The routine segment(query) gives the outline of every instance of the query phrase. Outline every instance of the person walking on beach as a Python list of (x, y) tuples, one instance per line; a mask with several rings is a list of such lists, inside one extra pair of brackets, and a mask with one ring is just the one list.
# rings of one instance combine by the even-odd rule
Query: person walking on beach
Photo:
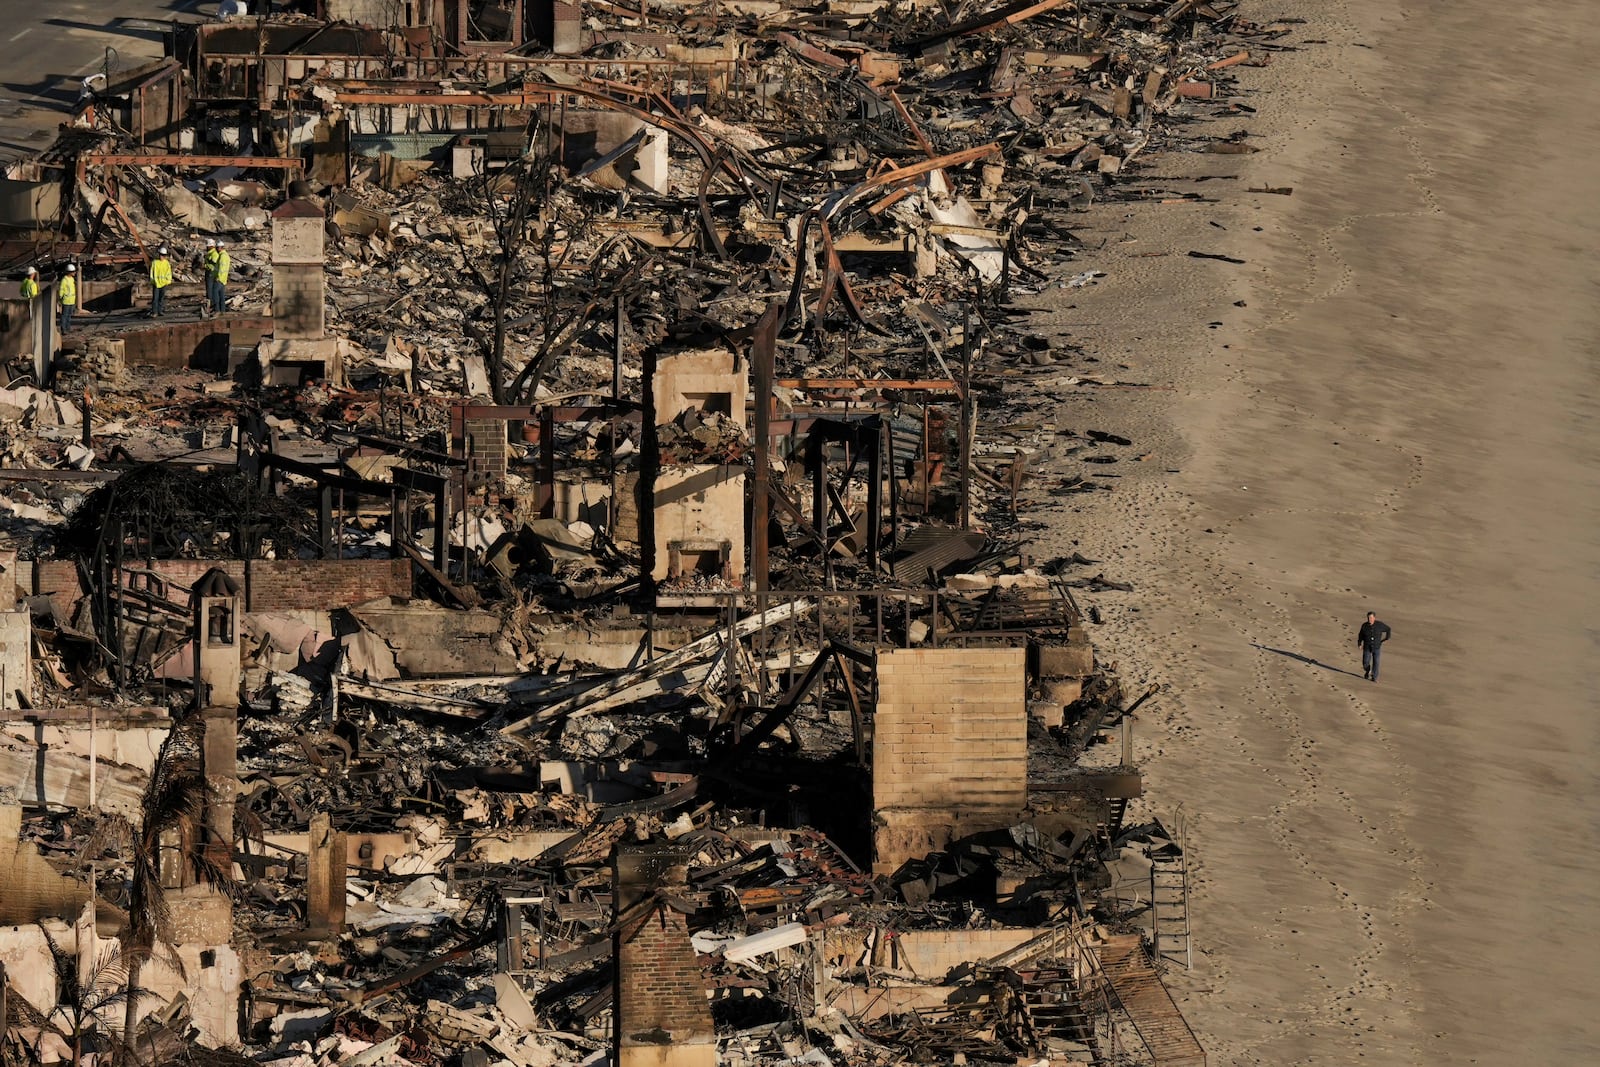
[(1369, 611), (1364, 622), (1359, 629), (1356, 641), (1361, 646), (1364, 677), (1376, 683), (1378, 678), (1381, 647), (1391, 636), (1391, 627), (1377, 619), (1375, 613)]

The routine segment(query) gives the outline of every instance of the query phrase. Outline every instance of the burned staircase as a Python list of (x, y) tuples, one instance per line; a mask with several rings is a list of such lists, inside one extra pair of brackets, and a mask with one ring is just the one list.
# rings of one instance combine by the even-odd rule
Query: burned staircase
[(1184, 827), (1180, 817), (1176, 834), (1170, 834), (1157, 824), (1163, 833), (1153, 834), (1145, 850), (1151, 864), (1152, 943), (1157, 964), (1164, 966), (1168, 961), (1180, 963), (1187, 969), (1192, 969), (1192, 947), (1188, 901), (1189, 890)]
[(1036, 1035), (1077, 1045), (1090, 1055), (1093, 1064), (1114, 1064), (1122, 1061), (1115, 1026), (1110, 1024), (1112, 1010), (1107, 986), (1098, 972), (1093, 952), (1085, 952), (1080, 965), (1060, 961), (1042, 964), (1022, 973), (1021, 1001)]
[(1113, 997), (1124, 1010), (1157, 1067), (1206, 1067), (1205, 1053), (1156, 970), (1139, 935), (1119, 935), (1107, 939), (1098, 949), (1100, 966)]

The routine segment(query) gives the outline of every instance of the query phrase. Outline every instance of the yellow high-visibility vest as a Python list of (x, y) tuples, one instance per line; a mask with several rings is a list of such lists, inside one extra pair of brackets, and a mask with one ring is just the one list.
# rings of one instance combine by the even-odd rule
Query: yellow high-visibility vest
[(228, 282), (231, 265), (231, 258), (225, 250), (218, 249), (216, 258), (213, 265), (215, 279), (220, 285)]
[(36, 278), (32, 276), (28, 276), (23, 280), (21, 288), (22, 297), (26, 300), (31, 300), (39, 294), (40, 289)]
[(164, 258), (158, 258), (151, 263), (150, 272), (150, 278), (155, 288), (164, 288), (172, 283), (172, 269), (169, 261)]
[(63, 306), (75, 306), (77, 302), (77, 290), (75, 276), (67, 275), (60, 279), (58, 290), (58, 301)]

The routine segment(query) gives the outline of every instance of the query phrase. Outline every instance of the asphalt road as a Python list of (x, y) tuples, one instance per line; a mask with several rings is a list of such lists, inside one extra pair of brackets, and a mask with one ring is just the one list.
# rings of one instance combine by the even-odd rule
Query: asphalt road
[(2, 5), (5, 17), (0, 20), (0, 160), (10, 161), (45, 149), (54, 140), (56, 128), (69, 114), (85, 77), (111, 69), (111, 77), (163, 55), (163, 35), (173, 18), (189, 21), (215, 12), (215, 0), (16, 0)]

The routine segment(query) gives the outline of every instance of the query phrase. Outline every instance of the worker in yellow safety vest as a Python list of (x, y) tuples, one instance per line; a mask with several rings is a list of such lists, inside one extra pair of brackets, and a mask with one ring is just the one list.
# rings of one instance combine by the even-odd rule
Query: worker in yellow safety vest
[(216, 306), (214, 286), (219, 243), (216, 239), (208, 238), (202, 258), (202, 268), (205, 285), (205, 295), (201, 310), (203, 318), (213, 312)]
[(225, 307), (226, 297), (226, 287), (229, 280), (231, 269), (231, 258), (220, 238), (216, 243), (216, 250), (217, 254), (214, 275), (215, 295), (214, 310), (217, 314), (221, 314)]
[(164, 313), (165, 291), (171, 284), (173, 279), (171, 264), (167, 257), (169, 252), (165, 246), (160, 246), (150, 265), (149, 276), (153, 290), (152, 302), (148, 315), (152, 317), (162, 317)]
[(30, 302), (40, 293), (37, 267), (30, 266), (26, 268), (24, 280), (21, 285), (21, 294), (23, 299)]
[(226, 287), (231, 269), (231, 258), (225, 249), (220, 239), (210, 239), (205, 257), (207, 289), (207, 297), (212, 314), (220, 314), (224, 309), (226, 297)]
[(60, 327), (63, 334), (70, 330), (72, 319), (78, 307), (78, 292), (76, 278), (76, 267), (72, 264), (68, 264), (57, 286), (57, 301), (60, 308)]

